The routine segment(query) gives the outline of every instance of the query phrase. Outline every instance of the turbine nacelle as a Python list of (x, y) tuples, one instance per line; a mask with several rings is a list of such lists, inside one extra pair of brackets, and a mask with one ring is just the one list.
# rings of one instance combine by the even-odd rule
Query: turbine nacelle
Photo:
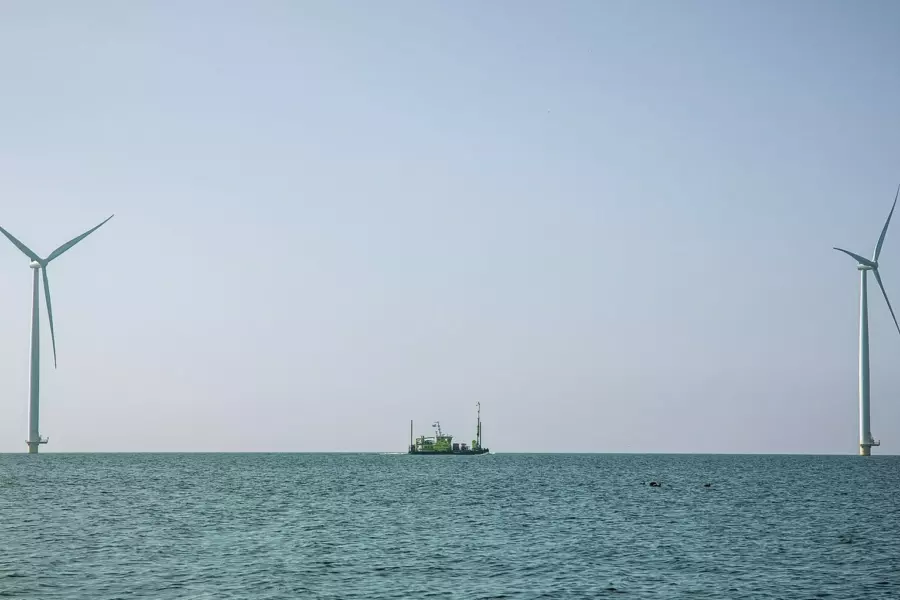
[(863, 271), (876, 270), (877, 268), (877, 263), (873, 264), (875, 265), (867, 264), (857, 264), (857, 268), (859, 271)]
[(29, 264), (30, 268), (34, 269), (38, 269), (42, 267), (43, 265), (38, 261), (34, 260)]

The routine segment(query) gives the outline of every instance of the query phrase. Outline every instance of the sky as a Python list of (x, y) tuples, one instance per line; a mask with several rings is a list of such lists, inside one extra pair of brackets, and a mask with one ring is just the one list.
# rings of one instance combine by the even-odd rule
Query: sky
[[(114, 213), (114, 219), (49, 266), (59, 366), (54, 370), (45, 307), (42, 302), (41, 434), (51, 439), (41, 452), (186, 451), (406, 451), (410, 418), (422, 434), (436, 421), (463, 442), (474, 437), (475, 402), (481, 402), (485, 445), (498, 452), (857, 453), (858, 277), (854, 262), (831, 247), (871, 255), (900, 180), (900, 5), (889, 0), (699, 1), (306, 1), (70, 2), (21, 0), (0, 3), (0, 224), (42, 256)], [(31, 274), (26, 257), (0, 237), (0, 452), (26, 451)], [(872, 428), (882, 454), (900, 454), (900, 337), (877, 287), (870, 286)], [(881, 272), (889, 295), (900, 306), (900, 223), (883, 245)]]

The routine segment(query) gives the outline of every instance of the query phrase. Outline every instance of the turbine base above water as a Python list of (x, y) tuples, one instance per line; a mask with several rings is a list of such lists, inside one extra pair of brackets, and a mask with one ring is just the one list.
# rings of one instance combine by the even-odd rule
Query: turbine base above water
[(880, 446), (880, 441), (872, 440), (866, 443), (859, 443), (859, 456), (871, 456), (871, 448), (875, 446)]
[(25, 441), (28, 446), (28, 454), (37, 454), (39, 445), (43, 444), (47, 444), (49, 440), (48, 438), (39, 438), (39, 441)]

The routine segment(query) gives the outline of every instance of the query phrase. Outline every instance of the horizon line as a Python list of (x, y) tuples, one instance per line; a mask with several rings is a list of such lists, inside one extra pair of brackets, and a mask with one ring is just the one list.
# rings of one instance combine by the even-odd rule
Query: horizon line
[[(854, 457), (858, 455), (850, 451), (846, 453), (782, 452), (688, 452), (666, 451), (629, 452), (621, 451), (510, 451), (498, 452), (490, 451), (488, 455), (565, 455), (614, 456), (815, 456)], [(63, 455), (82, 454), (120, 454), (124, 455), (139, 454), (293, 454), (316, 455), (388, 455), (407, 456), (407, 451), (372, 450), (358, 451), (327, 450), (309, 451), (243, 450), (139, 450), (135, 451), (115, 450), (103, 450), (101, 451), (47, 451), (41, 454)], [(0, 452), (0, 456), (28, 455), (28, 452)], [(881, 454), (870, 455), (872, 456), (893, 457), (900, 456), (900, 454)]]

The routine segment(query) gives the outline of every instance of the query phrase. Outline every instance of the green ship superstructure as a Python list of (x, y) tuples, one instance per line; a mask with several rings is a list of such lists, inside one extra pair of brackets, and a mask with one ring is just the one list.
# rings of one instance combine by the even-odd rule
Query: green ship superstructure
[(453, 436), (442, 432), (439, 420), (433, 424), (436, 434), (432, 436), (421, 435), (417, 438), (413, 439), (413, 421), (410, 422), (410, 442), (408, 454), (429, 455), (478, 455), (488, 453), (490, 449), (482, 447), (482, 428), (480, 418), (480, 402), (476, 404), (478, 409), (477, 420), (476, 437), (471, 444), (453, 442)]

